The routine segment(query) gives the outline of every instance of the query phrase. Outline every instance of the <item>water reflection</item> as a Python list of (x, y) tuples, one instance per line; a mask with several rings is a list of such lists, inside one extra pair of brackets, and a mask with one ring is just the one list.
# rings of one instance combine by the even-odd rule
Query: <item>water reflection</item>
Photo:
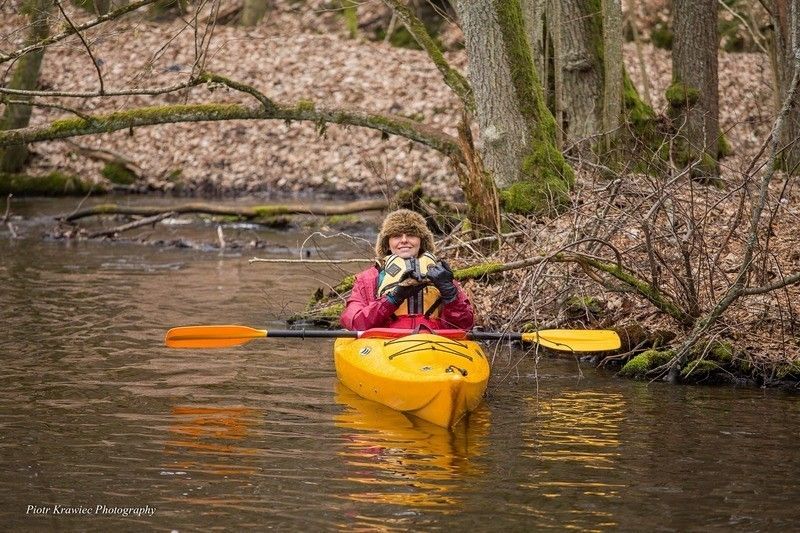
[(478, 476), (483, 473), (483, 467), (475, 460), (486, 452), (486, 439), (489, 427), (489, 411), (485, 404), (475, 411), (452, 431), (406, 415), (377, 403), (362, 398), (338, 382), (336, 388), (336, 402), (347, 407), (345, 411), (335, 416), (335, 424), (347, 430), (340, 454), (350, 468), (348, 479), (356, 489), (341, 496), (353, 502), (396, 505), (411, 508), (433, 509), (443, 513), (457, 512), (461, 500), (454, 492), (454, 487), (463, 485), (466, 478)]
[[(521, 488), (534, 491), (550, 501), (563, 500), (568, 507), (577, 498), (594, 503), (582, 508), (572, 507), (566, 524), (581, 528), (590, 524), (614, 525), (613, 514), (604, 508), (620, 498), (621, 489), (625, 487), (614, 474), (620, 467), (622, 457), (620, 427), (624, 420), (625, 400), (621, 394), (586, 391), (565, 391), (553, 398), (526, 397), (525, 402), (530, 414), (522, 425), (523, 448), (520, 455), (536, 460), (540, 466), (528, 475), (520, 484)], [(531, 513), (536, 515), (539, 510), (532, 508)]]
[(187, 406), (174, 406), (172, 410), (169, 438), (165, 442), (165, 454), (169, 460), (163, 465), (166, 473), (180, 475), (187, 472), (200, 472), (224, 476), (238, 474), (251, 475), (259, 471), (256, 467), (243, 464), (242, 458), (258, 456), (260, 449), (241, 445), (243, 441), (257, 421), (257, 410), (245, 407)]

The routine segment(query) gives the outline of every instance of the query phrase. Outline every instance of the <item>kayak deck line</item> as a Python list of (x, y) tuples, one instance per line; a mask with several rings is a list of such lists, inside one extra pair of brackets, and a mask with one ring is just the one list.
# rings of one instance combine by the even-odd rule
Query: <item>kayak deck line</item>
[[(463, 357), (471, 361), (473, 360), (472, 356), (453, 349), (448, 345), (454, 345), (460, 348), (467, 349), (465, 344), (452, 341), (423, 341), (415, 339), (409, 339), (399, 338), (384, 344), (384, 346), (391, 344), (395, 344), (412, 342), (415, 346), (410, 346), (389, 356), (389, 361), (401, 355), (404, 355), (422, 350), (427, 350), (436, 351), (438, 345), (440, 351)], [(430, 348), (425, 347), (430, 344)]]

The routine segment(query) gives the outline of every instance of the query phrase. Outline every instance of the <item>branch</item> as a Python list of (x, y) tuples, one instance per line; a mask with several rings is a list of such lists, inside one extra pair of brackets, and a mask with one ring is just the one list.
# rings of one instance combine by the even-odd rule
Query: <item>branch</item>
[(72, 26), (58, 34), (54, 35), (8, 54), (0, 54), (0, 64), (1, 64), (24, 55), (44, 48), (78, 32), (82, 31), (102, 23), (119, 17), (149, 4), (159, 0), (139, 0), (92, 20), (78, 26)]
[(140, 96), (156, 96), (195, 86), (204, 82), (195, 78), (185, 82), (167, 87), (146, 89), (133, 89), (117, 91), (106, 91), (102, 93), (96, 91), (90, 92), (58, 91), (38, 91), (14, 89), (0, 87), (0, 94), (5, 94), (35, 97), (60, 97), (81, 98), (104, 97), (129, 96), (139, 95)]
[(104, 86), (104, 82), (101, 70), (99, 65), (91, 50), (89, 45), (81, 33), (76, 28), (62, 6), (60, 0), (55, 0), (55, 3), (68, 25), (79, 38), (84, 46), (97, 72), (99, 80), (99, 92), (101, 95), (105, 93)]
[(162, 220), (175, 215), (175, 212), (164, 212), (112, 228), (95, 232), (88, 235), (88, 238), (94, 238), (102, 236), (109, 236), (113, 237), (117, 234), (126, 231), (151, 224), (153, 225)]
[(76, 211), (63, 218), (67, 222), (90, 216), (122, 214), (126, 215), (153, 216), (169, 211), (175, 214), (204, 213), (215, 215), (236, 216), (247, 219), (261, 218), (285, 215), (306, 215), (325, 216), (349, 214), (366, 211), (385, 210), (388, 204), (385, 200), (362, 200), (340, 205), (320, 205), (286, 204), (264, 205), (249, 207), (236, 207), (220, 206), (202, 203), (190, 203), (167, 208), (159, 206), (154, 207), (142, 206), (137, 207), (129, 206), (120, 206), (116, 204), (102, 204)]
[(145, 107), (82, 118), (59, 119), (47, 125), (0, 131), (0, 147), (116, 131), (137, 127), (171, 123), (230, 120), (246, 120), (267, 119), (309, 121), (319, 124), (332, 123), (370, 128), (416, 141), (451, 157), (461, 158), (461, 154), (456, 139), (442, 131), (397, 115), (380, 115), (353, 109), (318, 107), (310, 100), (301, 100), (294, 104), (275, 104), (274, 109), (254, 108), (239, 104), (188, 104)]
[(210, 82), (222, 84), (233, 89), (250, 95), (256, 98), (263, 105), (265, 110), (270, 111), (274, 111), (276, 107), (275, 103), (265, 95), (253, 87), (210, 72), (202, 72), (199, 77), (200, 82)]
[(441, 49), (428, 32), (422, 21), (418, 19), (402, 0), (383, 0), (384, 3), (394, 11), (417, 42), (427, 54), (436, 66), (442, 75), (446, 84), (450, 87), (461, 100), (463, 104), (469, 111), (474, 112), (475, 104), (473, 92), (468, 82), (458, 71), (451, 67), (445, 58)]
[[(670, 379), (676, 382), (679, 370), (685, 365), (692, 347), (717, 321), (733, 303), (749, 290), (746, 286), (747, 279), (753, 267), (753, 259), (758, 244), (759, 228), (763, 212), (766, 208), (769, 186), (777, 170), (776, 160), (780, 151), (779, 146), (787, 118), (800, 87), (800, 42), (794, 38), (793, 63), (793, 77), (779, 113), (768, 138), (770, 151), (764, 174), (761, 180), (758, 198), (751, 211), (750, 225), (743, 259), (734, 281), (716, 305), (702, 319), (698, 320), (691, 332), (669, 364)], [(793, 27), (797, 26), (800, 14), (795, 12), (792, 21)], [(761, 292), (763, 287), (752, 289), (754, 294)], [(794, 281), (796, 276), (787, 279)]]
[(340, 259), (336, 260), (326, 259), (281, 259), (279, 258), (269, 259), (254, 257), (248, 260), (249, 263), (254, 263), (258, 262), (267, 263), (277, 263), (300, 264), (337, 264), (360, 263), (375, 263), (375, 259), (358, 258), (350, 259)]

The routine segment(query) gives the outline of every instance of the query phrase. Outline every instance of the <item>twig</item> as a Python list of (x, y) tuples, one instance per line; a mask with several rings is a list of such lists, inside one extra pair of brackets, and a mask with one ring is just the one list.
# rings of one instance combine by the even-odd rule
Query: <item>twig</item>
[(164, 219), (174, 216), (176, 212), (164, 212), (153, 216), (148, 217), (109, 229), (96, 232), (89, 234), (87, 238), (94, 238), (102, 236), (114, 236), (119, 233), (151, 224), (155, 224)]
[(450, 66), (446, 60), (439, 46), (429, 33), (422, 22), (409, 8), (403, 0), (383, 0), (384, 3), (394, 11), (420, 46), (424, 50), (443, 76), (445, 82), (461, 100), (465, 108), (471, 111), (475, 109), (474, 95), (470, 85), (460, 72)]
[(218, 225), (217, 228), (217, 233), (219, 244), (221, 250), (225, 248), (226, 247), (226, 243), (223, 232), (222, 225)]
[(11, 200), (13, 196), (13, 194), (8, 194), (6, 200), (6, 210), (4, 215), (2, 219), (2, 223), (7, 223), (9, 219), (10, 214), (10, 210)]
[(359, 258), (349, 259), (292, 259), (268, 258), (270, 259), (254, 257), (248, 260), (249, 263), (276, 263), (319, 264), (337, 264), (360, 263), (374, 263), (376, 259), (363, 259)]
[(40, 50), (65, 38), (77, 32), (85, 30), (102, 23), (119, 17), (140, 8), (159, 0), (139, 0), (109, 13), (87, 22), (78, 26), (72, 26), (67, 30), (55, 35), (46, 38), (8, 54), (0, 54), (0, 63), (3, 63), (35, 51)]
[[(0, 87), (0, 93), (14, 95), (37, 97), (57, 97), (80, 98), (105, 97), (130, 96), (155, 96), (174, 92), (183, 89), (199, 85), (202, 81), (198, 79), (194, 78), (186, 82), (166, 87), (159, 88), (119, 90), (121, 91), (89, 92), (59, 91), (40, 91), (13, 89)], [(65, 109), (71, 112), (76, 112), (70, 109)]]
[[(759, 189), (759, 195), (751, 211), (750, 225), (747, 237), (743, 259), (733, 283), (712, 309), (701, 319), (697, 321), (694, 327), (672, 360), (668, 363), (670, 380), (677, 381), (680, 369), (685, 365), (692, 347), (717, 321), (735, 301), (748, 291), (747, 278), (753, 268), (753, 259), (758, 242), (759, 233), (758, 228), (766, 206), (769, 187), (777, 169), (775, 163), (779, 150), (779, 144), (792, 103), (796, 97), (800, 83), (800, 43), (795, 39), (793, 77), (782, 106), (768, 138), (770, 152), (766, 168)], [(795, 13), (793, 23), (796, 24), (800, 14)], [(800, 273), (787, 279), (800, 278)]]
[(94, 56), (88, 43), (78, 29), (74, 25), (61, 4), (60, 0), (54, 0), (59, 10), (75, 34), (77, 34), (86, 49), (88, 54), (92, 61), (98, 75), (100, 88), (99, 89), (100, 95), (104, 94), (104, 83), (102, 73), (99, 64)]

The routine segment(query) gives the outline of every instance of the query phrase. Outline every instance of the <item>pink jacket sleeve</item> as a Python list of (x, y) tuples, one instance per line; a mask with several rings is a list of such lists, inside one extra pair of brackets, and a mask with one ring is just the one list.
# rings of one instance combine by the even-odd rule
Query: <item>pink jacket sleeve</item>
[(458, 290), (457, 299), (450, 303), (442, 305), (440, 320), (445, 328), (450, 328), (468, 330), (472, 329), (474, 325), (474, 314), (472, 306), (463, 288), (456, 282), (456, 286)]
[(378, 299), (376, 296), (377, 270), (371, 269), (357, 275), (351, 294), (347, 301), (345, 309), (340, 318), (341, 325), (348, 330), (361, 331), (376, 327), (384, 327), (388, 325), (393, 314), (398, 308), (385, 297)]

